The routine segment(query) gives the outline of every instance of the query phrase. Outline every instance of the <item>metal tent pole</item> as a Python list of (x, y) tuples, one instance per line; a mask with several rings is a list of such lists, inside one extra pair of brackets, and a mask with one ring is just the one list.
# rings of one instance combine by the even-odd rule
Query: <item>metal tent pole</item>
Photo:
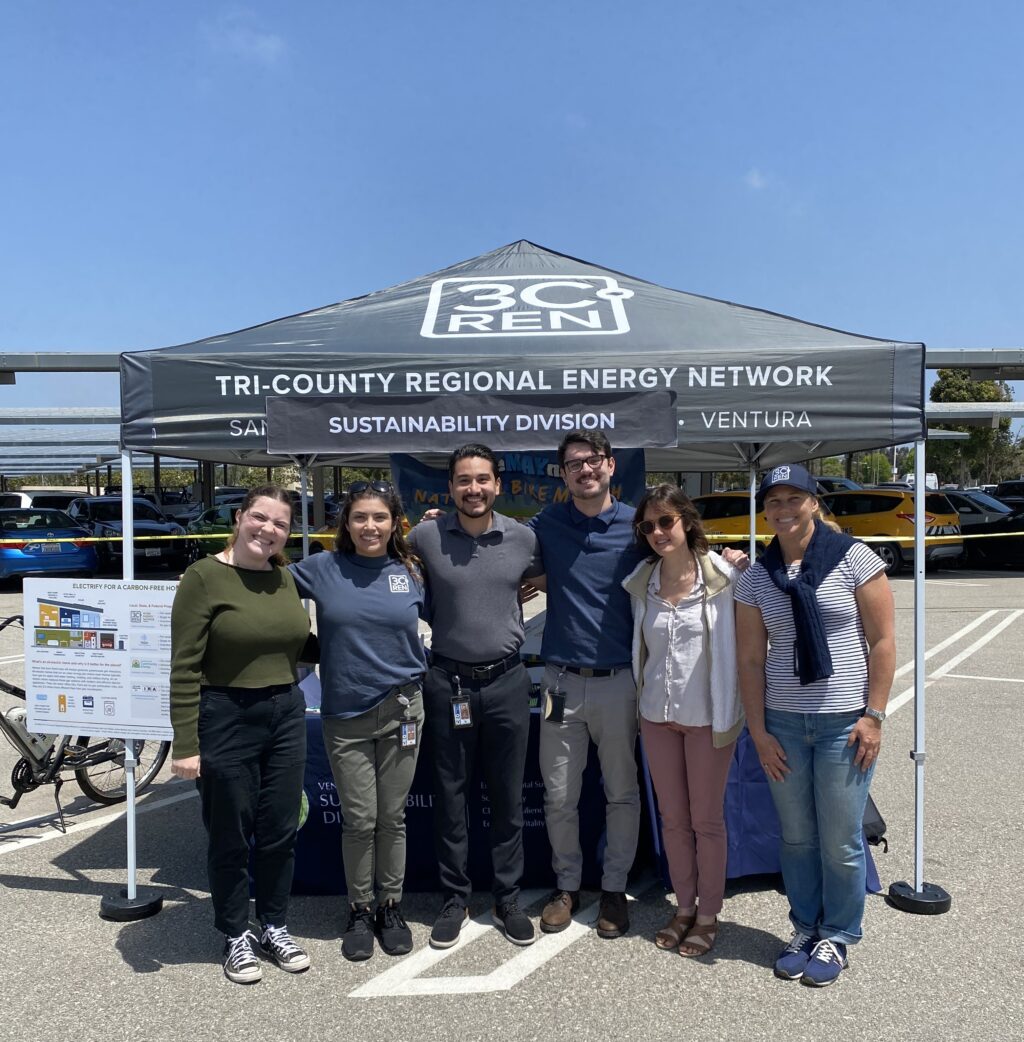
[[(115, 894), (101, 898), (100, 913), (101, 917), (118, 921), (134, 921), (155, 915), (162, 909), (162, 897), (150, 894), (140, 894), (136, 885), (137, 859), (136, 850), (135, 777), (136, 760), (134, 739), (126, 738), (124, 742), (124, 767), (126, 786), (126, 815), (127, 885)], [(125, 583), (134, 581), (133, 525), (134, 521), (133, 498), (133, 476), (130, 450), (121, 450), (122, 534), (122, 572)]]
[(925, 724), (926, 720), (925, 631), (925, 505), (926, 455), (924, 438), (915, 443), (914, 522), (915, 658), (914, 747), (910, 754), (915, 766), (915, 871), (913, 886), (906, 882), (893, 883), (889, 889), (889, 901), (903, 911), (919, 914), (939, 914), (950, 910), (952, 898), (942, 887), (924, 881), (924, 820), (926, 741)]

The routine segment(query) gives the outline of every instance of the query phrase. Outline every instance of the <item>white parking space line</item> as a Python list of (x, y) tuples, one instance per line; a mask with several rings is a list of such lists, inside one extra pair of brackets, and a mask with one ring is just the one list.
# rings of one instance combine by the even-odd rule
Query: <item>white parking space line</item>
[[(998, 636), (1009, 626), (1024, 614), (1024, 610), (1015, 610), (972, 644), (930, 674), (925, 683), (926, 688), (936, 680), (941, 679), (949, 674), (964, 661)], [(890, 700), (887, 711), (890, 715), (913, 699), (916, 689), (912, 686)], [(926, 654), (927, 658), (965, 633), (974, 628), (987, 618), (997, 613), (992, 611), (981, 617)], [(905, 672), (907, 667), (902, 667), (899, 672)]]
[(18, 655), (0, 656), (0, 665), (7, 664), (11, 664), (25, 660), (23, 653)]
[[(441, 950), (426, 948), (402, 960), (400, 964), (375, 977), (350, 993), (350, 997), (364, 998), (401, 995), (478, 994), (509, 990), (562, 951), (590, 933), (598, 913), (599, 897), (580, 909), (566, 929), (556, 934), (542, 934), (533, 945), (521, 948), (501, 965), (488, 974), (469, 976), (435, 977), (420, 977), (445, 959), (496, 928), (492, 924), (490, 911), (474, 919), (463, 928), (459, 943), (452, 948)], [(520, 907), (526, 907), (539, 899), (545, 891), (524, 891), (520, 896)], [(653, 879), (645, 883), (633, 896), (639, 896), (653, 885)]]
[(947, 673), (945, 675), (947, 679), (959, 679), (988, 682), (995, 682), (1015, 684), (1024, 684), (1024, 678), (982, 676)]
[[(50, 841), (67, 838), (73, 839), (84, 831), (105, 826), (112, 823), (125, 816), (126, 810), (122, 808), (115, 812), (96, 817), (82, 818), (71, 821), (66, 835), (55, 828), (37, 836), (24, 837), (20, 839), (8, 841), (0, 834), (0, 856), (23, 848)], [(136, 817), (159, 808), (197, 797), (199, 793), (194, 789), (168, 797), (136, 805)], [(30, 819), (24, 823), (22, 827), (29, 827), (43, 820), (47, 824), (55, 820), (55, 815), (46, 819)]]
[[(925, 661), (944, 650), (981, 625), (997, 614), (997, 610), (993, 609), (984, 613), (932, 648), (925, 652)], [(894, 679), (903, 675), (913, 670), (915, 664), (913, 658), (895, 671)]]

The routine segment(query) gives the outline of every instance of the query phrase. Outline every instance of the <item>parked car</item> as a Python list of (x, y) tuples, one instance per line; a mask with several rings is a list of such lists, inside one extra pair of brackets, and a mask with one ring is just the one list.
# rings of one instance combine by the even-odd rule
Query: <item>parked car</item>
[(995, 498), (1018, 511), (1024, 510), (1024, 479), (1001, 481), (997, 486), (993, 494)]
[[(121, 536), (123, 531), (122, 505), (119, 498), (102, 496), (76, 499), (68, 509), (68, 514), (95, 536)], [(181, 538), (173, 540), (164, 539), (134, 543), (134, 559), (136, 568), (144, 569), (159, 566), (175, 569), (184, 569), (194, 557), (194, 545), (191, 540)], [(148, 499), (133, 499), (134, 524), (133, 531), (136, 539), (157, 536), (187, 536), (184, 528), (164, 515)], [(117, 540), (97, 544), (101, 566), (120, 571), (122, 564), (122, 542)]]
[(825, 492), (830, 492), (848, 490), (857, 490), (863, 487), (863, 486), (849, 478), (837, 476), (812, 475), (817, 482), (821, 490)]
[[(38, 575), (70, 575), (93, 576), (99, 569), (98, 557), (94, 544), (82, 541), (88, 539), (91, 533), (78, 524), (65, 512), (53, 508), (0, 508), (0, 579)], [(49, 540), (70, 540), (55, 543)]]
[[(703, 526), (711, 548), (719, 552), (727, 547), (748, 551), (750, 542), (744, 537), (749, 531), (749, 512), (750, 506), (749, 493), (742, 491), (711, 493), (695, 497), (693, 502), (701, 516)], [(767, 523), (765, 514), (761, 511), (756, 518), (756, 535), (769, 537), (773, 534)], [(763, 551), (767, 541), (759, 541), (757, 549), (758, 554)], [(830, 517), (830, 512), (823, 506), (823, 516)]]
[[(885, 562), (887, 575), (894, 575), (914, 559), (914, 498), (912, 492), (896, 489), (871, 488), (854, 491), (832, 493), (824, 497), (824, 501), (832, 512), (836, 521), (848, 534), (858, 537), (900, 537), (898, 541), (868, 543)], [(932, 566), (959, 560), (964, 553), (959, 518), (953, 506), (943, 493), (927, 492), (925, 496), (925, 536), (959, 537), (940, 543), (926, 544), (925, 563)]]
[(82, 493), (74, 490), (50, 489), (35, 489), (0, 493), (0, 508), (30, 507), (55, 509), (66, 511), (71, 502), (80, 497)]
[(1024, 512), (1010, 511), (996, 519), (975, 525), (967, 530), (966, 535), (981, 537), (965, 539), (965, 562), (974, 567), (983, 568), (994, 568), (1003, 567), (1024, 568)]
[(944, 490), (942, 493), (959, 513), (961, 528), (965, 534), (970, 534), (976, 527), (998, 520), (1015, 512), (1012, 507), (980, 491)]

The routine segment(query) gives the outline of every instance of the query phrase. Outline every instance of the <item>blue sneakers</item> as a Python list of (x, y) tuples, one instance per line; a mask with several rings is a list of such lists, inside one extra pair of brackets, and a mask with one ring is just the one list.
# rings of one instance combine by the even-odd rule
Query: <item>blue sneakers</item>
[(848, 965), (846, 944), (827, 940), (821, 940), (816, 945), (807, 966), (800, 979), (802, 984), (814, 987), (824, 987), (834, 983), (841, 973)]
[(794, 934), (792, 939), (779, 955), (774, 966), (774, 973), (777, 978), (788, 980), (794, 980), (800, 978), (803, 974), (811, 957), (812, 952), (819, 941), (817, 937), (797, 930)]

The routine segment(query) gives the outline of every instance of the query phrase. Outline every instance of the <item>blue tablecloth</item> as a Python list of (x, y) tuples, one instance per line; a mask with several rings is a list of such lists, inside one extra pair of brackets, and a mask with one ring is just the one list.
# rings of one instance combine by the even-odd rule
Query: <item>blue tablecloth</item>
[[(324, 746), (319, 713), (307, 713), (308, 748), (304, 787), (309, 803), (308, 819), (298, 832), (293, 893), (334, 894), (345, 892), (340, 843), (341, 817), (337, 795)], [(779, 872), (779, 824), (764, 775), (749, 736), (744, 732), (737, 746), (726, 789), (725, 813), (729, 839), (727, 877)], [(429, 738), (422, 748), (407, 806), (407, 854), (406, 889), (412, 892), (439, 890), (439, 883), (433, 843)], [(551, 888), (554, 884), (543, 814), (543, 787), (538, 768), (539, 715), (532, 713), (524, 785), (524, 887)], [(591, 746), (580, 805), (580, 829), (584, 858), (583, 887), (600, 889), (605, 804), (596, 755)], [(475, 789), (469, 805), (470, 849), (469, 870), (475, 889), (488, 890), (491, 884), (490, 850), (487, 835), (488, 800), (482, 782)], [(661, 848), (655, 801), (648, 781), (637, 863), (660, 864), (663, 878), (668, 879)], [(869, 890), (881, 889), (869, 854)]]

